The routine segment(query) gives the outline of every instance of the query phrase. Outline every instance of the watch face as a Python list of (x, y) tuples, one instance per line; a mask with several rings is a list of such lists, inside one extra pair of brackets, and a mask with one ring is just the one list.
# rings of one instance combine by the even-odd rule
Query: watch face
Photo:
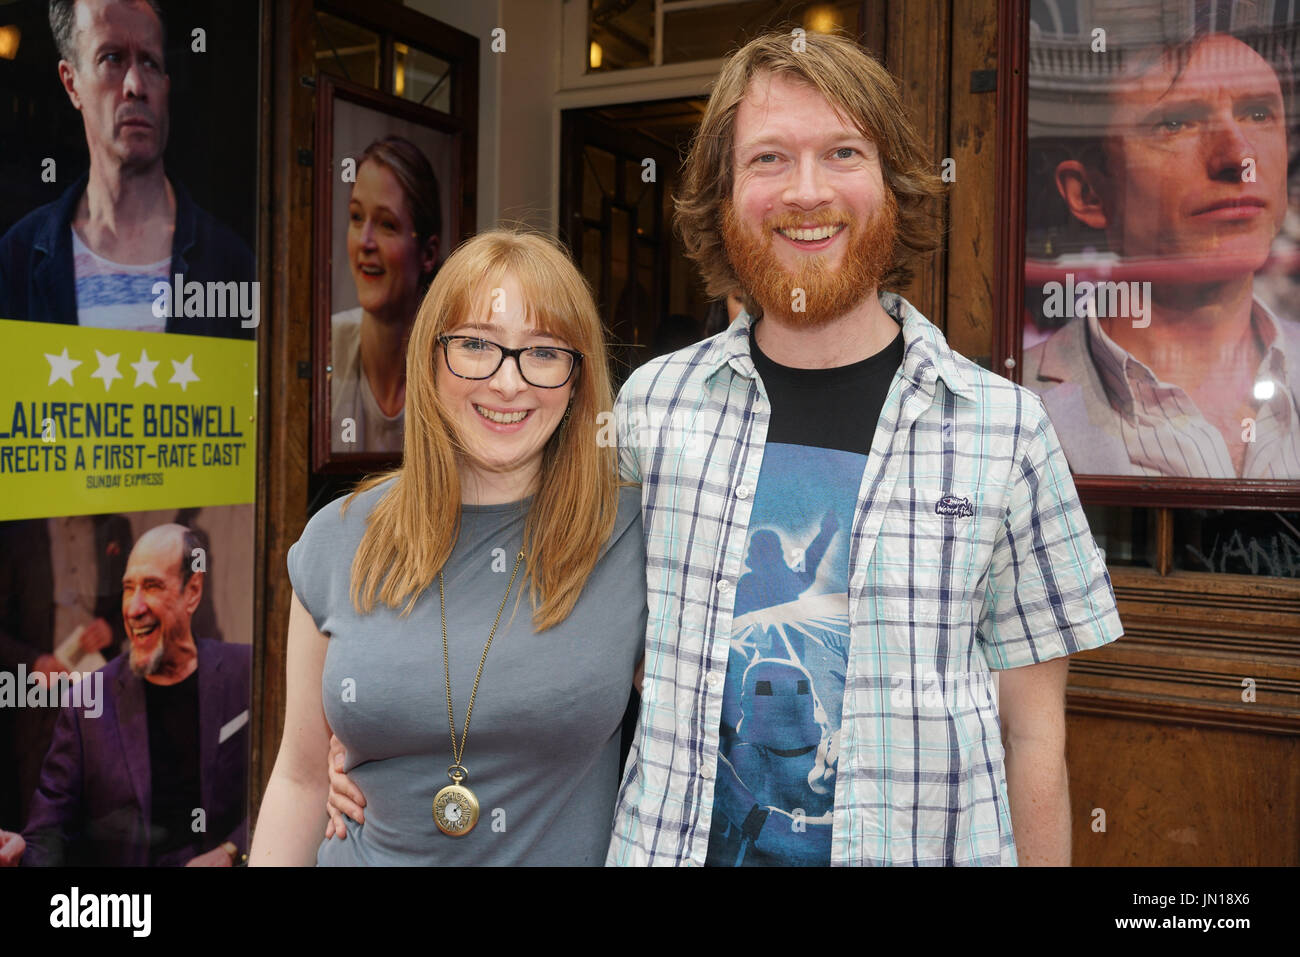
[(472, 830), (476, 823), (479, 813), (479, 806), (476, 796), (467, 787), (454, 784), (443, 788), (436, 795), (433, 806), (433, 816), (436, 824), (442, 832), (452, 836), (462, 836)]

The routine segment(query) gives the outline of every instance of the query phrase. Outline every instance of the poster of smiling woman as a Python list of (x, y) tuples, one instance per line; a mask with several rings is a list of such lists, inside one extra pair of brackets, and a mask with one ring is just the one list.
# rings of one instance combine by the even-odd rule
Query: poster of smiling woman
[(1236, 489), (1253, 480), (1300, 479), (1300, 171), (1297, 166), (1296, 57), (1300, 50), (1300, 8), (1287, 3), (1081, 0), (1078, 4), (1036, 0), (1029, 5), (1028, 145), (1022, 383), (1042, 397), (1075, 474), (1182, 480), (1230, 480)]
[(0, 87), (11, 97), (0, 164), (0, 636), (0, 840), (23, 865), (232, 865), (246, 852), (254, 529), (257, 338), (263, 315), (256, 262), (259, 4), (254, 0), (18, 0), (0, 6)]
[(407, 342), (419, 307), (440, 264), (455, 247), (468, 220), (462, 201), (460, 166), (462, 138), (457, 119), (420, 104), (324, 75), (318, 83), (318, 154), (332, 158), (318, 170), (318, 208), (329, 212), (317, 225), (318, 355), (329, 357), (321, 378), (329, 384), (317, 405), (317, 466), (334, 471), (396, 462), (403, 449)]

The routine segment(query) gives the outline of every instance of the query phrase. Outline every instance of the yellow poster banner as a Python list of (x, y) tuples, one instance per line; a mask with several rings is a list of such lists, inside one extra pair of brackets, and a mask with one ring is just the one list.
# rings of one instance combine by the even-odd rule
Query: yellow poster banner
[(0, 520), (250, 503), (255, 497), (256, 344), (250, 341), (31, 322), (0, 320)]

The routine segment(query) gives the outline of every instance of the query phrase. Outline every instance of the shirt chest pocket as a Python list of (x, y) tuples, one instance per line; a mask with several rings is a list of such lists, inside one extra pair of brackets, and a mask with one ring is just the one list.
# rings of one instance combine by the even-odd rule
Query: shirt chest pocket
[(877, 586), (876, 604), (890, 624), (978, 621), (978, 595), (974, 593), (981, 587), (991, 548), (983, 544), (980, 530), (983, 525), (978, 499), (973, 494), (930, 487), (898, 486), (886, 507), (871, 563), (873, 572), (867, 586)]

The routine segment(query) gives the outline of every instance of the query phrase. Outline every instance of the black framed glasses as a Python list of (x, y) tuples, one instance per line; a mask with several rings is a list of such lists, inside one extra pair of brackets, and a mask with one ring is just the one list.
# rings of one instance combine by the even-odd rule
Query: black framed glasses
[(568, 382), (583, 359), (583, 354), (576, 350), (554, 346), (538, 346), (519, 349), (510, 349), (491, 341), (472, 336), (454, 335), (439, 335), (436, 340), (443, 346), (446, 365), (451, 374), (464, 379), (483, 380), (493, 377), (506, 358), (513, 358), (524, 381), (533, 386), (547, 389), (560, 388)]

